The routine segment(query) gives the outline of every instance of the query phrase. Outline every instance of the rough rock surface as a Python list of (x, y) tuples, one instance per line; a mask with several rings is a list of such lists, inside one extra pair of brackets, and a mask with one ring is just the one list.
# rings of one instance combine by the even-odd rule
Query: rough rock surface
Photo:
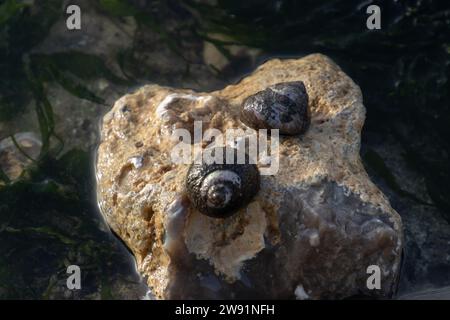
[[(140, 272), (148, 278), (148, 283), (157, 298), (343, 298), (361, 294), (382, 297), (390, 296), (396, 289), (402, 250), (402, 227), (400, 217), (391, 207), (387, 199), (369, 179), (359, 158), (360, 134), (364, 122), (365, 112), (359, 87), (327, 57), (317, 54), (294, 60), (270, 60), (245, 79), (220, 91), (203, 93), (150, 85), (119, 99), (103, 120), (97, 160), (98, 199), (100, 208), (110, 226), (135, 254)], [(245, 98), (274, 84), (289, 81), (304, 81), (310, 100), (311, 126), (303, 136), (280, 136), (279, 170), (275, 176), (261, 176), (261, 190), (250, 204), (225, 220), (210, 218), (201, 214), (190, 205), (184, 193), (184, 181), (189, 164), (174, 164), (169, 154), (177, 141), (173, 141), (170, 134), (174, 128), (193, 129), (194, 120), (202, 121), (203, 129), (216, 128), (223, 132), (229, 128), (246, 128), (239, 120), (239, 107)], [(367, 268), (377, 264), (381, 270), (381, 289), (367, 289)], [(192, 147), (203, 142), (193, 141)]]

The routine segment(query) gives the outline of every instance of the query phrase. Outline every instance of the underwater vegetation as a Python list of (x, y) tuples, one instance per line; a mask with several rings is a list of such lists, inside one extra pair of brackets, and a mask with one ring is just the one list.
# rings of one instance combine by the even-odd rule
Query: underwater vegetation
[[(189, 0), (143, 1), (110, 0), (74, 1), (94, 15), (116, 24), (132, 19), (136, 25), (129, 44), (107, 59), (100, 55), (67, 46), (67, 50), (35, 50), (49, 36), (55, 23), (65, 20), (64, 2), (60, 0), (38, 1), (1, 0), (0, 8), (0, 141), (19, 133), (15, 123), (24, 121), (33, 122), (42, 143), (39, 155), (32, 159), (18, 179), (11, 179), (6, 172), (4, 163), (0, 163), (0, 298), (136, 298), (145, 294), (126, 248), (110, 232), (98, 213), (95, 199), (93, 165), (95, 145), (88, 144), (76, 146), (67, 143), (67, 133), (58, 126), (56, 99), (48, 90), (56, 84), (76, 101), (68, 109), (79, 110), (83, 100), (107, 110), (112, 99), (95, 88), (92, 83), (102, 78), (120, 90), (119, 95), (139, 84), (151, 82), (180, 86), (192, 84), (204, 90), (200, 78), (212, 79), (211, 85), (235, 81), (269, 57), (296, 57), (315, 52), (326, 54), (336, 61), (361, 88), (367, 113), (362, 142), (362, 156), (368, 172), (387, 194), (392, 196), (392, 204), (402, 215), (403, 202), (433, 208), (433, 212), (450, 222), (450, 205), (449, 188), (450, 168), (448, 164), (450, 127), (450, 7), (447, 1), (416, 0), (406, 1), (376, 1), (382, 9), (382, 30), (367, 30), (365, 8), (374, 1), (260, 0), (238, 1), (234, 0), (200, 1)], [(402, 179), (402, 171), (380, 151), (386, 139), (394, 141), (405, 169), (421, 178), (417, 180), (426, 193), (409, 188)], [(80, 264), (83, 271), (83, 289), (75, 293), (65, 290), (66, 269), (69, 264)], [(209, 43), (229, 61), (226, 68), (220, 69), (203, 61), (202, 46)], [(232, 46), (255, 48), (260, 52), (256, 61), (234, 53)], [(157, 45), (170, 57), (171, 61), (145, 58), (145, 54)], [(170, 71), (167, 65), (173, 63), (175, 71)], [(446, 272), (449, 266), (441, 266), (439, 270)], [(16, 143), (19, 152), (26, 152)]]

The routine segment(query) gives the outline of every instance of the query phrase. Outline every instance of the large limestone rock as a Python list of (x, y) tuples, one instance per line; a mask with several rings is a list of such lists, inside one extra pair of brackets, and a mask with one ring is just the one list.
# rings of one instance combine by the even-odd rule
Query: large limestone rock
[[(139, 271), (146, 277), (154, 295), (158, 298), (297, 298), (303, 299), (342, 298), (363, 294), (379, 297), (388, 297), (395, 291), (402, 250), (402, 227), (400, 217), (391, 207), (387, 199), (369, 179), (359, 158), (360, 134), (364, 122), (365, 112), (359, 87), (324, 55), (314, 54), (301, 59), (269, 60), (246, 78), (219, 91), (206, 93), (149, 85), (119, 99), (103, 120), (97, 160), (98, 198), (100, 208), (110, 226), (135, 254)], [(174, 128), (185, 128), (192, 131), (194, 119), (202, 121), (203, 129), (216, 128), (223, 132), (229, 128), (246, 128), (239, 120), (239, 108), (245, 98), (274, 84), (287, 81), (304, 81), (308, 93), (311, 121), (308, 131), (303, 136), (280, 136), (279, 170), (276, 175), (261, 175), (261, 189), (250, 204), (227, 219), (214, 219), (201, 214), (187, 200), (184, 188), (188, 164), (176, 164), (171, 161), (170, 153), (176, 142), (169, 136)], [(369, 290), (367, 286), (367, 267), (377, 265), (381, 272), (381, 289)]]

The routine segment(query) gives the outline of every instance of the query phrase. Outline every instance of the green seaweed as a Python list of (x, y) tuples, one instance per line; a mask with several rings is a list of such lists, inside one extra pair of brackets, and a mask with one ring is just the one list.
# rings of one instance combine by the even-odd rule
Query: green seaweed
[(4, 3), (0, 4), (0, 26), (4, 24), (15, 15), (23, 8), (28, 5), (24, 3), (18, 3), (17, 1), (13, 0), (6, 0)]
[(117, 84), (127, 85), (128, 82), (115, 75), (105, 64), (103, 59), (101, 57), (77, 51), (66, 51), (68, 52), (63, 52), (46, 55), (41, 54), (37, 55), (38, 54), (31, 56), (32, 63), (38, 67), (44, 65), (44, 68), (51, 68), (50, 73), (55, 72), (55, 70), (62, 70), (75, 76), (82, 80), (86, 80), (103, 78)]
[(47, 97), (43, 86), (41, 81), (34, 75), (32, 70), (27, 65), (25, 68), (28, 79), (30, 89), (33, 93), (35, 101), (35, 109), (38, 120), (41, 137), (42, 145), (39, 156), (39, 158), (43, 158), (49, 153), (50, 149), (50, 140), (52, 136), (57, 136), (54, 131), (55, 127), (54, 119), (53, 114), (53, 109)]
[(1, 8), (2, 23), (0, 23), (0, 73), (2, 76), (0, 79), (0, 121), (8, 121), (21, 114), (24, 110), (31, 98), (28, 87), (28, 81), (25, 66), (26, 57), (35, 45), (43, 40), (52, 26), (62, 14), (61, 8), (61, 0), (51, 0), (43, 2), (38, 6), (33, 6), (31, 11), (30, 5), (9, 0), (1, 4)]
[(102, 9), (113, 16), (124, 17), (137, 15), (139, 11), (133, 6), (128, 2), (124, 0), (99, 0), (99, 4)]
[(106, 279), (102, 279), (101, 286), (101, 293), (100, 291), (101, 299), (104, 300), (113, 300), (114, 298), (114, 297), (111, 286), (110, 285)]
[(65, 245), (72, 245), (76, 242), (75, 241), (56, 231), (48, 227), (44, 226), (40, 227), (30, 227), (21, 229), (17, 229), (10, 227), (4, 227), (2, 232), (19, 233), (21, 232), (26, 233), (34, 232), (36, 233), (40, 236), (48, 237), (52, 237), (58, 240), (64, 244)]
[[(59, 159), (50, 157), (40, 160), (39, 165), (35, 165), (27, 169), (27, 173), (20, 179), (0, 188), (0, 238), (2, 242), (0, 249), (0, 298), (35, 298), (40, 299), (58, 296), (58, 292), (66, 290), (63, 286), (68, 275), (64, 271), (69, 263), (79, 265), (83, 273), (90, 276), (83, 279), (83, 284), (89, 291), (79, 293), (86, 296), (98, 290), (104, 298), (110, 297), (105, 290), (116, 277), (128, 278), (133, 266), (123, 251), (122, 244), (108, 232), (103, 231), (98, 226), (104, 223), (96, 211), (95, 206), (92, 202), (93, 184), (90, 168), (91, 155), (81, 151), (73, 150)], [(130, 285), (137, 285), (136, 281)]]
[(87, 100), (96, 103), (101, 104), (105, 103), (104, 99), (98, 96), (87, 88), (78, 80), (74, 77), (71, 77), (68, 73), (63, 71), (50, 60), (52, 59), (41, 61), (36, 64), (39, 65), (39, 72), (41, 73), (41, 77), (50, 81), (54, 81), (58, 83), (66, 90), (78, 98)]

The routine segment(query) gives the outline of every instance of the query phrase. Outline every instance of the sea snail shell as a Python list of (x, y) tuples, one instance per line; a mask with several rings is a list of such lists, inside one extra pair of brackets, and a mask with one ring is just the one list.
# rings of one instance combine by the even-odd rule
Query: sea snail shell
[[(249, 164), (247, 160), (244, 164), (229, 164), (225, 163), (221, 164), (214, 163), (210, 164), (203, 163), (199, 164), (192, 164), (189, 169), (186, 179), (186, 192), (191, 202), (198, 211), (208, 216), (216, 218), (225, 218), (233, 214), (241, 207), (249, 203), (259, 190), (260, 186), (260, 177), (258, 169), (255, 164)], [(225, 148), (223, 152), (225, 156)]]
[(303, 81), (296, 81), (294, 82), (288, 82), (280, 83), (270, 86), (264, 90), (250, 96), (244, 100), (241, 110), (240, 119), (246, 125), (254, 129), (279, 129), (280, 134), (291, 135), (296, 135), (305, 132), (309, 124), (308, 97)]

